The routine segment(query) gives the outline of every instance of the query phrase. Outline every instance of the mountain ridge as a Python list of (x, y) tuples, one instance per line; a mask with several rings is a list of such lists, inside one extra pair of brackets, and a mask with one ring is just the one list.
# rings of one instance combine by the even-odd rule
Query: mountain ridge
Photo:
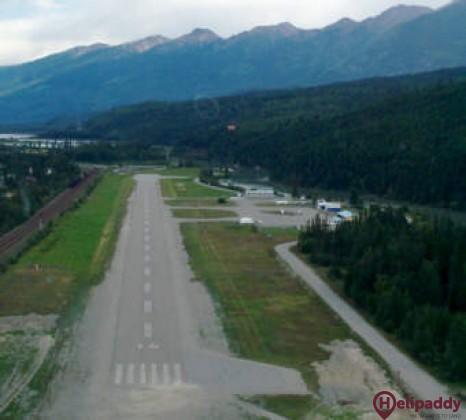
[(0, 68), (0, 123), (41, 122), (63, 115), (98, 112), (117, 106), (151, 100), (182, 101), (198, 97), (227, 95), (247, 91), (310, 86), (381, 76), (420, 72), (466, 65), (466, 49), (460, 41), (466, 38), (466, 2), (461, 1), (436, 10), (418, 6), (395, 6), (376, 16), (359, 22), (345, 19), (321, 29), (300, 29), (288, 22), (267, 26), (260, 26), (224, 39), (209, 29), (199, 28), (177, 38), (168, 38), (158, 35), (114, 46), (99, 44), (78, 47), (25, 64)]
[[(428, 7), (405, 5), (401, 4), (392, 7), (375, 16), (358, 21), (345, 17), (320, 29), (306, 29), (300, 28), (289, 22), (281, 22), (277, 24), (256, 26), (249, 30), (246, 30), (228, 37), (221, 37), (209, 28), (195, 28), (190, 32), (175, 38), (170, 38), (160, 34), (155, 34), (134, 40), (118, 44), (109, 44), (102, 42), (98, 42), (87, 45), (81, 45), (34, 60), (19, 64), (15, 64), (8, 66), (0, 66), (0, 68), (8, 68), (25, 65), (51, 57), (62, 54), (69, 53), (74, 53), (78, 56), (95, 51), (99, 49), (127, 48), (137, 52), (143, 53), (153, 48), (169, 43), (178, 43), (182, 44), (194, 42), (209, 42), (215, 40), (222, 40), (227, 41), (238, 37), (254, 35), (278, 35), (291, 36), (306, 33), (313, 33), (336, 28), (345, 28), (356, 26), (360, 24), (371, 25), (377, 25), (381, 20), (385, 20), (389, 17), (395, 20), (391, 25), (395, 25), (412, 20), (424, 14), (434, 12), (434, 9)], [(459, 3), (466, 3), (466, 0), (454, 0), (452, 4)]]

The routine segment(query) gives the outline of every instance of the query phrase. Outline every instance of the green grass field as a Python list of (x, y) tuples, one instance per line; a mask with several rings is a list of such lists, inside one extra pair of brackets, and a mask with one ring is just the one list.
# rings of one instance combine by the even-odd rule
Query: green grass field
[[(191, 178), (197, 178), (200, 174), (201, 168), (197, 167), (182, 167), (180, 168), (176, 167), (172, 167), (164, 168), (159, 165), (154, 165), (152, 166), (148, 165), (143, 167), (140, 166), (136, 169), (131, 170), (130, 173), (134, 175), (141, 174), (156, 174), (164, 176), (175, 176)], [(133, 162), (134, 166), (138, 164), (138, 162)], [(131, 162), (127, 162), (126, 164), (131, 165)]]
[(232, 200), (228, 200), (223, 204), (218, 203), (217, 199), (205, 198), (200, 198), (196, 199), (174, 199), (166, 200), (165, 203), (170, 206), (175, 207), (232, 207), (236, 205)]
[(17, 335), (3, 334), (5, 335), (0, 335), (0, 387), (14, 372), (16, 369), (18, 374), (23, 374), (29, 370), (32, 366), (37, 349), (32, 345), (29, 337)]
[[(130, 176), (120, 176), (106, 173), (95, 188), (79, 207), (71, 209), (54, 222), (49, 234), (30, 250), (0, 278), (0, 316), (10, 316), (34, 313), (41, 314), (59, 314), (61, 327), (53, 333), (56, 343), (28, 386), (30, 391), (27, 401), (22, 398), (14, 402), (8, 407), (5, 418), (25, 418), (45, 393), (48, 385), (56, 372), (56, 365), (62, 346), (69, 338), (69, 328), (84, 308), (85, 299), (93, 285), (101, 279), (114, 248), (121, 223), (126, 212), (126, 201), (132, 189), (133, 181)], [(20, 372), (25, 372), (30, 368), (37, 351), (31, 344), (30, 337), (22, 332), (0, 335), (0, 389), (7, 378)]]
[(197, 184), (191, 179), (185, 178), (187, 179), (162, 179), (161, 182), (163, 196), (167, 198), (197, 198), (201, 197), (212, 198), (223, 197), (228, 198), (236, 195), (236, 192), (223, 191)]
[[(204, 224), (182, 224), (182, 231), (193, 269), (198, 280), (204, 282), (219, 304), (224, 325), (232, 350), (240, 356), (259, 361), (295, 368), (301, 372), (311, 390), (317, 391), (317, 377), (310, 363), (327, 359), (329, 354), (319, 347), (319, 343), (328, 343), (336, 339), (344, 340), (350, 338), (355, 338), (349, 329), (320, 299), (317, 295), (307, 289), (282, 266), (275, 257), (274, 245), (296, 239), (297, 231), (276, 229), (262, 233), (253, 228), (229, 224)], [(283, 403), (292, 412), (299, 411), (303, 414), (312, 408), (310, 399), (296, 398), (293, 404)]]
[(69, 211), (57, 221), (48, 235), (28, 252), (0, 278), (0, 316), (28, 314), (32, 312), (40, 314), (62, 313), (81, 289), (88, 288), (98, 280), (105, 270), (105, 265), (112, 253), (122, 219), (126, 209), (125, 202), (132, 188), (132, 178), (106, 174), (83, 204), (78, 208)]
[(191, 178), (195, 178), (199, 177), (201, 169), (197, 167), (184, 167), (180, 168), (169, 168), (162, 170), (158, 171), (157, 173), (164, 176), (181, 176)]
[(227, 218), (235, 217), (238, 215), (232, 211), (212, 209), (174, 209), (172, 210), (174, 217), (186, 219), (204, 219)]

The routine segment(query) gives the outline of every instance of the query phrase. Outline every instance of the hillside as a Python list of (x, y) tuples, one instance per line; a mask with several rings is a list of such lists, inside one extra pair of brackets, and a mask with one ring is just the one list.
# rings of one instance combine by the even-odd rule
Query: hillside
[(269, 27), (261, 27), (227, 38), (222, 38), (207, 29), (198, 29), (175, 40), (156, 35), (139, 41), (116, 46), (102, 44), (80, 47), (23, 65), (0, 68), (0, 124), (44, 122), (59, 117), (71, 117), (78, 126), (89, 114), (119, 106), (152, 100), (165, 101), (182, 101), (206, 97), (216, 97), (240, 92), (310, 86), (377, 76), (404, 74), (466, 65), (466, 2), (455, 2), (446, 7), (435, 11), (424, 7), (400, 6), (390, 9), (378, 16), (360, 22), (344, 19), (321, 30), (304, 30), (287, 23)]
[[(98, 115), (86, 121), (78, 132), (72, 125), (66, 132), (58, 131), (56, 135), (63, 135), (122, 140), (134, 140), (158, 144), (169, 144), (182, 143), (201, 148), (205, 142), (210, 143), (209, 137), (210, 133), (224, 132), (227, 124), (235, 123), (241, 132), (251, 130), (255, 127), (262, 132), (274, 130), (276, 126), (294, 119), (304, 118), (324, 120), (368, 107), (369, 105), (379, 103), (391, 97), (416, 91), (431, 86), (448, 84), (466, 78), (466, 67), (408, 76), (370, 79), (312, 88), (258, 92), (219, 98), (201, 98), (197, 100), (178, 103), (149, 102), (115, 109)], [(53, 131), (46, 134), (53, 136)]]
[(318, 120), (305, 118), (280, 125), (276, 130), (259, 135), (252, 130), (239, 134), (234, 141), (229, 141), (226, 135), (213, 136), (210, 149), (216, 157), (231, 156), (237, 161), (249, 165), (261, 165), (269, 169), (275, 179), (304, 187), (317, 187), (331, 189), (351, 189), (414, 202), (451, 206), (457, 208), (466, 208), (466, 121), (464, 117), (466, 110), (466, 80), (447, 85), (422, 89), (418, 91), (394, 96), (385, 102), (357, 111), (324, 120)]
[[(275, 180), (305, 188), (348, 189), (421, 203), (430, 203), (462, 208), (466, 201), (466, 69), (457, 69), (406, 77), (369, 80), (309, 89), (263, 93), (179, 104), (147, 104), (115, 110), (90, 120), (82, 134), (109, 136), (126, 140), (137, 140), (159, 144), (171, 144), (203, 151), (214, 160), (229, 164), (238, 163), (250, 166), (260, 165), (268, 169)], [(237, 130), (229, 133), (225, 126), (235, 122)]]

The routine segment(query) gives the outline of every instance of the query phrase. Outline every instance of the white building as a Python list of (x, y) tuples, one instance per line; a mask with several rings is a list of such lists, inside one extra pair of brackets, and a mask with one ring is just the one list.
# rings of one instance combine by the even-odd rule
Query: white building
[(322, 199), (318, 199), (316, 203), (316, 207), (321, 210), (323, 210), (327, 212), (337, 213), (341, 211), (341, 203), (339, 202), (329, 202), (324, 199), (320, 198)]
[(326, 200), (321, 198), (316, 201), (316, 208), (321, 210), (325, 210)]

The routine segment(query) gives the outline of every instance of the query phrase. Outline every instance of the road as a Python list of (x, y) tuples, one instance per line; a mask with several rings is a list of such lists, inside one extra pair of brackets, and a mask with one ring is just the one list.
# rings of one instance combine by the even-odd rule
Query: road
[[(380, 355), (406, 386), (408, 391), (419, 398), (425, 400), (434, 400), (439, 397), (450, 398), (447, 387), (440, 383), (389, 342), (355, 310), (335, 293), (315, 273), (309, 266), (304, 263), (290, 251), (290, 247), (296, 243), (277, 245), (276, 250), (280, 258), (288, 264), (290, 268), (332, 308), (342, 319), (354, 331), (371, 347)], [(463, 409), (462, 414), (466, 417), (466, 410)], [(444, 414), (453, 414), (449, 412)]]
[(128, 213), (121, 231), (113, 261), (102, 284), (93, 291), (82, 320), (74, 333), (75, 341), (64, 353), (65, 368), (52, 384), (50, 393), (38, 417), (46, 419), (146, 419), (244, 418), (247, 406), (238, 401), (235, 395), (276, 394), (307, 394), (307, 389), (299, 373), (293, 370), (239, 359), (229, 354), (213, 310), (213, 304), (199, 284), (191, 281), (192, 275), (177, 223), (164, 203), (156, 174), (136, 176), (137, 186), (129, 201)]

